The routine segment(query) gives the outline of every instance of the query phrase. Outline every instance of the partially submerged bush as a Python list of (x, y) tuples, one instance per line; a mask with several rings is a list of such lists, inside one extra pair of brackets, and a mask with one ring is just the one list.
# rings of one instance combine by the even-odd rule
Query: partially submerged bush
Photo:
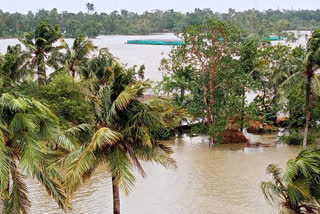
[(197, 124), (193, 126), (192, 127), (190, 133), (190, 135), (204, 134), (207, 133), (208, 129), (206, 125), (204, 124)]
[[(280, 137), (279, 141), (282, 142), (287, 143), (289, 145), (302, 145), (303, 141), (303, 136), (302, 136), (295, 130), (290, 130), (289, 132), (290, 134), (288, 136), (284, 135)], [(313, 144), (315, 141), (315, 137), (310, 134), (308, 134), (307, 143), (309, 144)]]

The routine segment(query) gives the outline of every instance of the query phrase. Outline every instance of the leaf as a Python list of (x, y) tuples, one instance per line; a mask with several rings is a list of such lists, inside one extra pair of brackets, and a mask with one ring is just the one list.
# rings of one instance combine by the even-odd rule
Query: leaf
[(4, 208), (7, 213), (19, 213), (26, 214), (28, 213), (28, 209), (31, 207), (31, 203), (27, 196), (28, 190), (27, 186), (24, 182), (24, 180), (25, 176), (20, 173), (17, 168), (15, 164), (12, 164), (11, 171), (10, 169), (12, 181), (10, 197), (8, 205)]
[(122, 111), (126, 108), (129, 103), (136, 98), (137, 94), (137, 90), (133, 87), (130, 85), (129, 85), (121, 92), (113, 103), (111, 111), (113, 115), (117, 115), (117, 110)]
[(132, 164), (125, 152), (120, 149), (119, 146), (115, 146), (112, 150), (108, 156), (108, 161), (110, 170), (114, 179), (114, 184), (119, 185), (126, 195), (128, 195), (131, 190), (131, 189), (134, 184), (135, 178), (131, 171), (132, 171)]
[(117, 142), (122, 138), (121, 134), (110, 129), (106, 127), (102, 127), (104, 128), (100, 128), (93, 136), (89, 145), (88, 146), (88, 150), (90, 151), (94, 151), (98, 149), (102, 149), (104, 146), (109, 145), (113, 145)]

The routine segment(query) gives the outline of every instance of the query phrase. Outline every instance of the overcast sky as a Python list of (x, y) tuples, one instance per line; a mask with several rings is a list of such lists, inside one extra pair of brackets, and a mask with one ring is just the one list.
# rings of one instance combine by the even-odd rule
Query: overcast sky
[(195, 8), (209, 8), (216, 12), (226, 12), (229, 8), (233, 8), (239, 11), (255, 8), (260, 10), (273, 9), (292, 9), (296, 10), (303, 9), (320, 9), (320, 0), (0, 0), (0, 10), (12, 12), (21, 12), (25, 13), (28, 11), (36, 11), (42, 8), (49, 10), (56, 7), (60, 11), (65, 10), (73, 12), (84, 11), (86, 2), (95, 3), (96, 11), (101, 12), (110, 12), (116, 10), (127, 9), (127, 10), (141, 13), (147, 10), (158, 9), (164, 10), (171, 9), (184, 12), (193, 10)]

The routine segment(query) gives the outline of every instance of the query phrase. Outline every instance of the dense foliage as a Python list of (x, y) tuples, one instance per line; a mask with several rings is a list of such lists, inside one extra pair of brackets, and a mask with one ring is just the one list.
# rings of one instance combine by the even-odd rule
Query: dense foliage
[[(304, 145), (305, 147), (309, 127), (316, 127), (319, 119), (319, 94), (320, 90), (317, 70), (318, 66), (318, 52), (320, 47), (318, 43), (318, 29), (314, 31), (305, 48), (301, 46), (293, 48), (288, 45), (274, 45), (257, 40), (254, 36), (245, 34), (235, 26), (225, 22), (209, 19), (205, 22), (187, 27), (179, 37), (185, 41), (185, 45), (173, 49), (168, 57), (164, 58), (159, 69), (164, 73), (164, 79), (159, 85), (160, 91), (173, 99), (176, 106), (183, 107), (196, 120), (201, 121), (207, 125), (207, 132), (213, 137), (213, 141), (218, 140), (221, 132), (227, 128), (230, 121), (237, 122), (242, 129), (251, 125), (256, 121), (267, 126), (278, 125), (277, 119), (279, 114), (287, 113), (288, 117), (284, 116), (288, 126), (295, 128), (305, 127)], [(253, 102), (247, 102), (246, 97), (251, 94)]]
[(101, 34), (138, 34), (159, 33), (167, 30), (177, 32), (181, 31), (187, 26), (201, 23), (209, 18), (216, 18), (223, 21), (228, 21), (249, 32), (258, 36), (268, 35), (272, 33), (279, 35), (283, 30), (312, 30), (319, 26), (320, 20), (320, 10), (301, 10), (297, 11), (287, 10), (275, 10), (259, 11), (254, 9), (241, 12), (238, 12), (233, 9), (229, 9), (228, 13), (220, 13), (214, 12), (209, 9), (196, 9), (192, 12), (182, 13), (171, 10), (164, 11), (156, 10), (139, 14), (125, 10), (118, 11), (114, 11), (110, 13), (93, 13), (95, 7), (90, 5), (86, 5), (87, 13), (81, 12), (75, 14), (65, 11), (60, 13), (55, 9), (48, 11), (42, 9), (35, 13), (29, 11), (27, 14), (11, 13), (0, 11), (0, 37), (7, 37), (20, 36), (24, 33), (33, 31), (39, 23), (48, 18), (48, 23), (61, 26), (62, 31), (66, 37), (86, 36), (91, 37), (95, 37)]
[(27, 213), (31, 203), (28, 197), (28, 190), (24, 181), (27, 176), (35, 178), (42, 184), (62, 209), (66, 211), (71, 207), (69, 200), (73, 192), (88, 178), (100, 164), (108, 163), (108, 170), (111, 174), (114, 200), (114, 213), (120, 213), (120, 203), (119, 186), (128, 194), (134, 183), (133, 169), (137, 168), (144, 177), (145, 173), (140, 161), (152, 161), (163, 165), (167, 167), (171, 166), (175, 167), (175, 160), (171, 158), (172, 150), (170, 146), (165, 143), (159, 142), (157, 136), (167, 135), (167, 129), (179, 124), (178, 113), (168, 100), (159, 97), (145, 98), (143, 93), (151, 87), (149, 80), (144, 80), (144, 66), (128, 68), (121, 65), (110, 53), (107, 49), (100, 49), (97, 55), (91, 52), (97, 48), (88, 40), (82, 37), (77, 37), (72, 46), (67, 45), (63, 38), (57, 25), (50, 25), (46, 21), (40, 23), (36, 28), (34, 33), (29, 33), (20, 39), (23, 45), (9, 46), (6, 53), (0, 57), (0, 197), (4, 214), (17, 213)]

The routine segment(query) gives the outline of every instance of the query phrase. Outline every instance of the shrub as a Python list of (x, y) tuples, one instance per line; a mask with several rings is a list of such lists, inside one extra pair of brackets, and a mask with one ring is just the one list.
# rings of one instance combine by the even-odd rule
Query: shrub
[[(280, 137), (279, 141), (286, 143), (289, 145), (302, 145), (303, 141), (303, 136), (302, 136), (295, 130), (290, 130), (289, 132), (290, 134), (288, 136), (284, 135)], [(313, 144), (315, 140), (314, 136), (308, 134), (307, 143), (309, 144)]]

